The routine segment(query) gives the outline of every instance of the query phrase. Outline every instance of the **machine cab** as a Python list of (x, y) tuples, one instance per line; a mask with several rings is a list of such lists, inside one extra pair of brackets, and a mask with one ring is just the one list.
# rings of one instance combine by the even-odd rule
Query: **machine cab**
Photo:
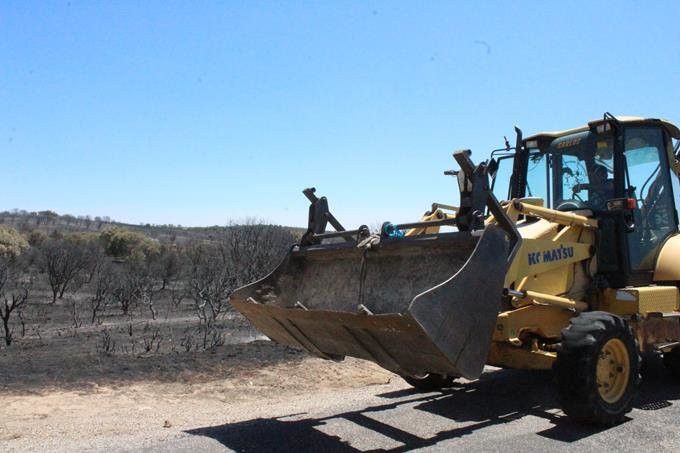
[(500, 199), (531, 197), (542, 199), (545, 207), (561, 211), (576, 211), (599, 220), (599, 230), (597, 248), (599, 274), (611, 286), (643, 285), (651, 283), (660, 249), (667, 240), (678, 232), (678, 219), (677, 208), (680, 204), (680, 185), (677, 155), (680, 130), (675, 126), (663, 120), (635, 118), (617, 118), (605, 115), (604, 119), (591, 122), (585, 127), (565, 131), (540, 133), (522, 140), (515, 151), (495, 152), (498, 166), (493, 183), (493, 193)]

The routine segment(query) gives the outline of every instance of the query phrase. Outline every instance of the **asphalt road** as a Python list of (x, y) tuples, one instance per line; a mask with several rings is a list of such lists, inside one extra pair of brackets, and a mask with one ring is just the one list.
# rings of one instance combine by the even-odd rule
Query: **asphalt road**
[(285, 403), (253, 405), (248, 414), (225, 414), (225, 418), (237, 420), (189, 429), (165, 439), (148, 439), (140, 444), (125, 443), (134, 450), (161, 451), (193, 450), (222, 451), (364, 451), (373, 450), (402, 451), (416, 449), (451, 451), (541, 451), (564, 450), (587, 451), (680, 451), (680, 384), (667, 374), (660, 364), (652, 363), (634, 409), (620, 425), (606, 429), (579, 426), (570, 422), (561, 411), (555, 398), (550, 373), (506, 370), (489, 370), (477, 381), (464, 383), (444, 392), (416, 393), (395, 377), (390, 384), (346, 391), (338, 391), (300, 397)]

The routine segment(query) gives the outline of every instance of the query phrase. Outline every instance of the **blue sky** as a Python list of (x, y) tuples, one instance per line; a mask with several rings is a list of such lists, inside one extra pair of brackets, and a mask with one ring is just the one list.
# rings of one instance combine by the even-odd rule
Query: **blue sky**
[(605, 112), (661, 117), (680, 122), (680, 2), (349, 2), (222, 2), (82, 1), (42, 2), (5, 0), (0, 6), (0, 151), (4, 165), (0, 210), (17, 208), (106, 216), (129, 222), (213, 225), (252, 216), (287, 225), (306, 225), (307, 203), (300, 191), (312, 185), (329, 198), (332, 211), (347, 226), (416, 220), (433, 201), (456, 203), (457, 185), (441, 171), (456, 167), (450, 155), (456, 149), (471, 148), (476, 162), (487, 157), (518, 124), (526, 133), (575, 127)]

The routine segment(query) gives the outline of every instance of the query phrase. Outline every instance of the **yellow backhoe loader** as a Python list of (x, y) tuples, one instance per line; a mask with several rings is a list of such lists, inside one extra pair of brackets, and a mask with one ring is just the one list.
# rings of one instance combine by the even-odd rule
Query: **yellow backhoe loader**
[(641, 354), (659, 352), (672, 372), (680, 374), (680, 243), (677, 208), (680, 203), (679, 128), (664, 120), (606, 115), (579, 128), (524, 137), (518, 128), (516, 146), (494, 151), (490, 160), (474, 166), (467, 150), (454, 153), (461, 170), (445, 172), (458, 178), (460, 206), (434, 204), (418, 223), (384, 224), (380, 232), (372, 234), (366, 226), (347, 231), (329, 211), (327, 200), (310, 189), (303, 191), (310, 201), (308, 231), (270, 275), (231, 294), (231, 304), (273, 341), (306, 349), (321, 358), (336, 360), (349, 356), (370, 360), (400, 375), (417, 389), (432, 390), (447, 386), (457, 377), (478, 378), (485, 364), (516, 369), (554, 370), (560, 403), (566, 415), (580, 422), (610, 425), (619, 422), (630, 409), (640, 381)]

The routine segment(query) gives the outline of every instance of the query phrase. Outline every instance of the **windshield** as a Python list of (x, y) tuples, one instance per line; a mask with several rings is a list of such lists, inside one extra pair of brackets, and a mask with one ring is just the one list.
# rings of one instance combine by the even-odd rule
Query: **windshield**
[(554, 208), (565, 210), (587, 208), (595, 211), (605, 210), (606, 200), (614, 198), (614, 184), (613, 139), (609, 137), (600, 137), (588, 131), (555, 139), (545, 152), (551, 156), (554, 174)]
[[(614, 186), (613, 139), (609, 137), (602, 137), (587, 131), (558, 138), (552, 141), (548, 147), (542, 150), (535, 148), (529, 149), (527, 167), (525, 197), (542, 198), (544, 206), (562, 210), (590, 209), (594, 211), (605, 210), (606, 201), (614, 198)], [(497, 156), (498, 167), (492, 186), (494, 195), (500, 200), (509, 199), (514, 153)]]
[(590, 209), (594, 211), (605, 210), (606, 201), (614, 198), (614, 186), (613, 139), (608, 137), (604, 138), (587, 131), (554, 139), (545, 150), (530, 149), (527, 170), (527, 181), (526, 196), (544, 199), (544, 206), (560, 210)]

